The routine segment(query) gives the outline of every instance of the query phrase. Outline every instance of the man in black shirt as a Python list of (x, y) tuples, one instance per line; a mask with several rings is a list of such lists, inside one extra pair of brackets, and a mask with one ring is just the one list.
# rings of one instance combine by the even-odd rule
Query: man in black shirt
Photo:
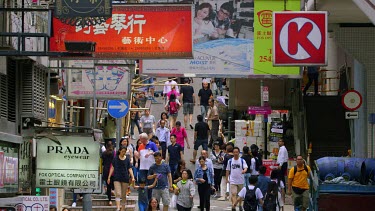
[(180, 92), (180, 101), (184, 102), (183, 103), (183, 108), (184, 120), (185, 128), (187, 128), (187, 123), (189, 117), (190, 128), (193, 129), (192, 122), (194, 108), (195, 100), (194, 90), (192, 86), (189, 84), (189, 80), (186, 78), (185, 77), (184, 85), (181, 87)]
[(203, 88), (199, 90), (199, 91), (198, 95), (200, 103), (201, 114), (203, 117), (207, 117), (206, 116), (208, 109), (209, 104), (208, 103), (209, 99), (213, 96), (211, 89), (208, 88), (208, 83), (206, 82), (203, 83)]
[(210, 132), (208, 124), (205, 122), (203, 122), (203, 117), (202, 115), (198, 115), (197, 118), (198, 123), (195, 124), (194, 141), (194, 146), (193, 157), (190, 161), (193, 163), (195, 163), (198, 148), (202, 145), (203, 150), (208, 150), (208, 140), (209, 132)]

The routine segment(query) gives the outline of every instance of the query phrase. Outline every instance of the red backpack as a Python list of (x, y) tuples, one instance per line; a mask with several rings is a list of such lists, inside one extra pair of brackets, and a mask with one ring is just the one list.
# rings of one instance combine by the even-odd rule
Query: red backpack
[(169, 101), (169, 113), (172, 114), (177, 114), (178, 110), (178, 105), (176, 101)]

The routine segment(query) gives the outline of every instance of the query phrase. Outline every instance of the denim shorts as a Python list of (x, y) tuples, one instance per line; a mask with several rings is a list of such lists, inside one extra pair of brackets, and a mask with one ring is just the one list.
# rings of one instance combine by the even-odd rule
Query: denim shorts
[(204, 139), (204, 140), (197, 139), (194, 144), (194, 150), (198, 150), (199, 146), (202, 146), (202, 149), (207, 151), (208, 149), (208, 139)]

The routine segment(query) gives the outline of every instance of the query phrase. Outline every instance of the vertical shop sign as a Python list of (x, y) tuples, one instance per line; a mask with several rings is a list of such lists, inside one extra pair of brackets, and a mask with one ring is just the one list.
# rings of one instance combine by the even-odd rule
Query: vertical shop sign
[(254, 74), (257, 75), (293, 75), (297, 76), (300, 75), (300, 67), (274, 67), (272, 60), (273, 57), (272, 52), (273, 41), (272, 39), (273, 35), (272, 26), (273, 19), (272, 14), (275, 11), (284, 11), (284, 3), (286, 3), (286, 10), (296, 11), (300, 10), (300, 0), (289, 0), (285, 2), (281, 0), (256, 0), (254, 7), (255, 12), (254, 17)]

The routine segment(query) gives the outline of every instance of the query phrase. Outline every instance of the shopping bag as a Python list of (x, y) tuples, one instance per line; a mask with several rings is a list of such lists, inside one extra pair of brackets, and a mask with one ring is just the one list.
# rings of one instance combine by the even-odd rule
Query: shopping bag
[(175, 209), (177, 208), (177, 195), (173, 194), (171, 199), (169, 207)]

